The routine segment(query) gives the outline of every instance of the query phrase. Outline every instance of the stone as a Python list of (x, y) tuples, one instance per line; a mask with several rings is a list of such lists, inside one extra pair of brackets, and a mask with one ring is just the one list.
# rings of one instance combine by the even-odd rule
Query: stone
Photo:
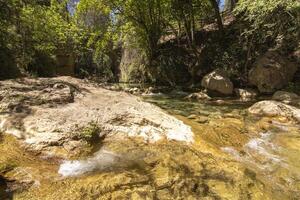
[(289, 92), (283, 91), (277, 91), (272, 97), (272, 99), (277, 101), (281, 101), (288, 104), (291, 103), (298, 101), (300, 97), (297, 94)]
[(203, 124), (209, 121), (209, 118), (204, 116), (199, 116), (195, 121), (201, 124)]
[(255, 99), (258, 95), (258, 92), (256, 90), (252, 89), (243, 89), (237, 88), (235, 89), (234, 89), (236, 96), (240, 98), (240, 99), (244, 101), (251, 100)]
[(193, 114), (191, 115), (190, 115), (186, 118), (191, 119), (196, 119), (197, 117), (197, 115)]
[(288, 118), (293, 119), (296, 121), (300, 122), (300, 109), (297, 108), (280, 102), (267, 100), (265, 101), (261, 101), (255, 104), (248, 109), (248, 112), (251, 114), (262, 116), (273, 117), (284, 117)]
[(141, 90), (140, 89), (135, 87), (136, 88), (133, 88), (129, 89), (129, 93), (134, 94), (140, 94), (141, 92)]
[(196, 92), (198, 93), (193, 93), (185, 97), (185, 99), (192, 100), (211, 100), (211, 96), (210, 98), (206, 93), (202, 92)]
[(293, 78), (298, 68), (296, 64), (291, 62), (286, 58), (282, 56), (278, 53), (274, 51), (269, 51), (257, 60), (252, 68), (249, 73), (249, 83), (252, 85), (257, 86), (260, 92), (265, 93), (271, 93), (277, 90), (281, 89), (289, 83)]
[(216, 92), (223, 95), (231, 95), (233, 92), (233, 84), (226, 74), (226, 72), (220, 69), (217, 69), (212, 72), (206, 75), (202, 80), (201, 84), (202, 86), (210, 91)]

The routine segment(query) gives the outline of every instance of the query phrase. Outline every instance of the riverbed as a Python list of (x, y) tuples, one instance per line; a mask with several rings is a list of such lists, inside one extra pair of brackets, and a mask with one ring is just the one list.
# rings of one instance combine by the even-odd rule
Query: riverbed
[(0, 146), (0, 159), (3, 171), (5, 183), (0, 185), (0, 194), (10, 199), (170, 199), (300, 199), (300, 133), (299, 125), (281, 118), (272, 118), (256, 117), (248, 114), (246, 109), (255, 102), (244, 102), (234, 99), (223, 99), (199, 102), (187, 100), (176, 96), (158, 95), (159, 96), (144, 97), (143, 100), (156, 105), (191, 127), (194, 134), (194, 142), (187, 143), (183, 142), (163, 140), (155, 143), (146, 142), (140, 138), (108, 138), (103, 141), (100, 150), (83, 158), (76, 158), (71, 160), (52, 157), (46, 157), (35, 152), (28, 152), (13, 136), (2, 134)]

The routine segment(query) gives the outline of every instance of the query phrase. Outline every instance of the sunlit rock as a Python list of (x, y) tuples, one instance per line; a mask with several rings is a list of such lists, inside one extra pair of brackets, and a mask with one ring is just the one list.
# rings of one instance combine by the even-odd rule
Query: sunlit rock
[[(145, 142), (156, 142), (163, 139), (180, 141), (189, 143), (193, 141), (193, 134), (190, 127), (174, 117), (169, 115), (159, 108), (149, 103), (144, 102), (139, 98), (123, 92), (112, 91), (97, 87), (78, 79), (67, 77), (61, 77), (50, 79), (29, 79), (5, 81), (1, 82), (2, 88), (6, 92), (2, 92), (4, 97), (0, 104), (2, 111), (0, 115), (0, 131), (11, 133), (21, 139), (33, 150), (51, 152), (51, 149), (55, 149), (60, 146), (65, 152), (68, 149), (72, 154), (74, 147), (74, 140), (82, 143), (80, 146), (84, 145), (92, 135), (99, 134), (98, 140), (93, 142), (100, 142), (104, 136), (111, 137), (136, 137), (143, 138)], [(88, 128), (92, 124), (98, 126), (96, 130)]]
[(274, 101), (262, 101), (255, 104), (248, 109), (249, 113), (262, 116), (275, 117), (279, 117), (279, 116), (293, 119), (299, 122), (300, 122), (300, 109), (297, 108), (280, 102)]
[(255, 99), (258, 95), (258, 92), (252, 89), (242, 89), (238, 88), (234, 90), (235, 93), (237, 97), (239, 97), (241, 100), (246, 101)]
[(205, 88), (211, 91), (219, 93), (225, 95), (231, 95), (233, 92), (233, 84), (224, 71), (220, 69), (217, 69), (212, 72), (206, 75), (202, 80), (201, 85)]

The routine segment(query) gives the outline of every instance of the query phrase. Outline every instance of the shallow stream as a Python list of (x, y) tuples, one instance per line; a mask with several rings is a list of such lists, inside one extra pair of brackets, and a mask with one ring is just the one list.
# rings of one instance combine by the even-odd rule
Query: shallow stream
[[(300, 199), (300, 129), (298, 125), (281, 118), (261, 118), (248, 115), (246, 110), (253, 102), (247, 103), (231, 99), (202, 102), (191, 102), (178, 97), (161, 95), (154, 97), (144, 97), (145, 101), (155, 104), (192, 127), (195, 137), (195, 142), (190, 145), (172, 141), (162, 141), (155, 144), (146, 143), (139, 139), (130, 138), (122, 140), (108, 139), (104, 141), (102, 149), (85, 159), (77, 160), (61, 160), (39, 156), (25, 151), (12, 136), (4, 135), (0, 143), (0, 169), (4, 175), (3, 180), (0, 176), (0, 195), (4, 196), (3, 192), (5, 188), (7, 199), (164, 199), (285, 199)], [(6, 183), (2, 184), (5, 177)]]

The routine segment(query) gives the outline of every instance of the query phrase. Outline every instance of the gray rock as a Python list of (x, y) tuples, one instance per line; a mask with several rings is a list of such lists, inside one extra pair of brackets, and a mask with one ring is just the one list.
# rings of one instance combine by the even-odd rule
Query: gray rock
[(209, 118), (204, 116), (199, 116), (195, 121), (201, 124), (203, 124), (209, 121)]
[(285, 103), (292, 103), (296, 101), (299, 101), (299, 97), (300, 98), (297, 94), (289, 92), (281, 91), (277, 91), (272, 97), (272, 99), (277, 101), (281, 101)]
[(250, 89), (240, 89), (238, 88), (234, 90), (237, 97), (238, 97), (242, 100), (244, 101), (251, 100), (255, 99), (258, 95), (258, 92), (256, 90)]
[(224, 71), (220, 69), (217, 69), (212, 72), (206, 75), (202, 80), (201, 84), (202, 86), (210, 91), (216, 92), (223, 95), (231, 95), (233, 92), (233, 84)]
[(300, 122), (300, 109), (297, 108), (280, 102), (274, 101), (262, 101), (255, 104), (248, 109), (248, 112), (255, 115), (272, 117), (276, 117), (280, 116), (296, 120), (296, 121)]
[(205, 93), (203, 92), (196, 92), (198, 93), (193, 93), (191, 94), (186, 97), (185, 98), (185, 99), (192, 100), (209, 100), (212, 98), (210, 97)]

